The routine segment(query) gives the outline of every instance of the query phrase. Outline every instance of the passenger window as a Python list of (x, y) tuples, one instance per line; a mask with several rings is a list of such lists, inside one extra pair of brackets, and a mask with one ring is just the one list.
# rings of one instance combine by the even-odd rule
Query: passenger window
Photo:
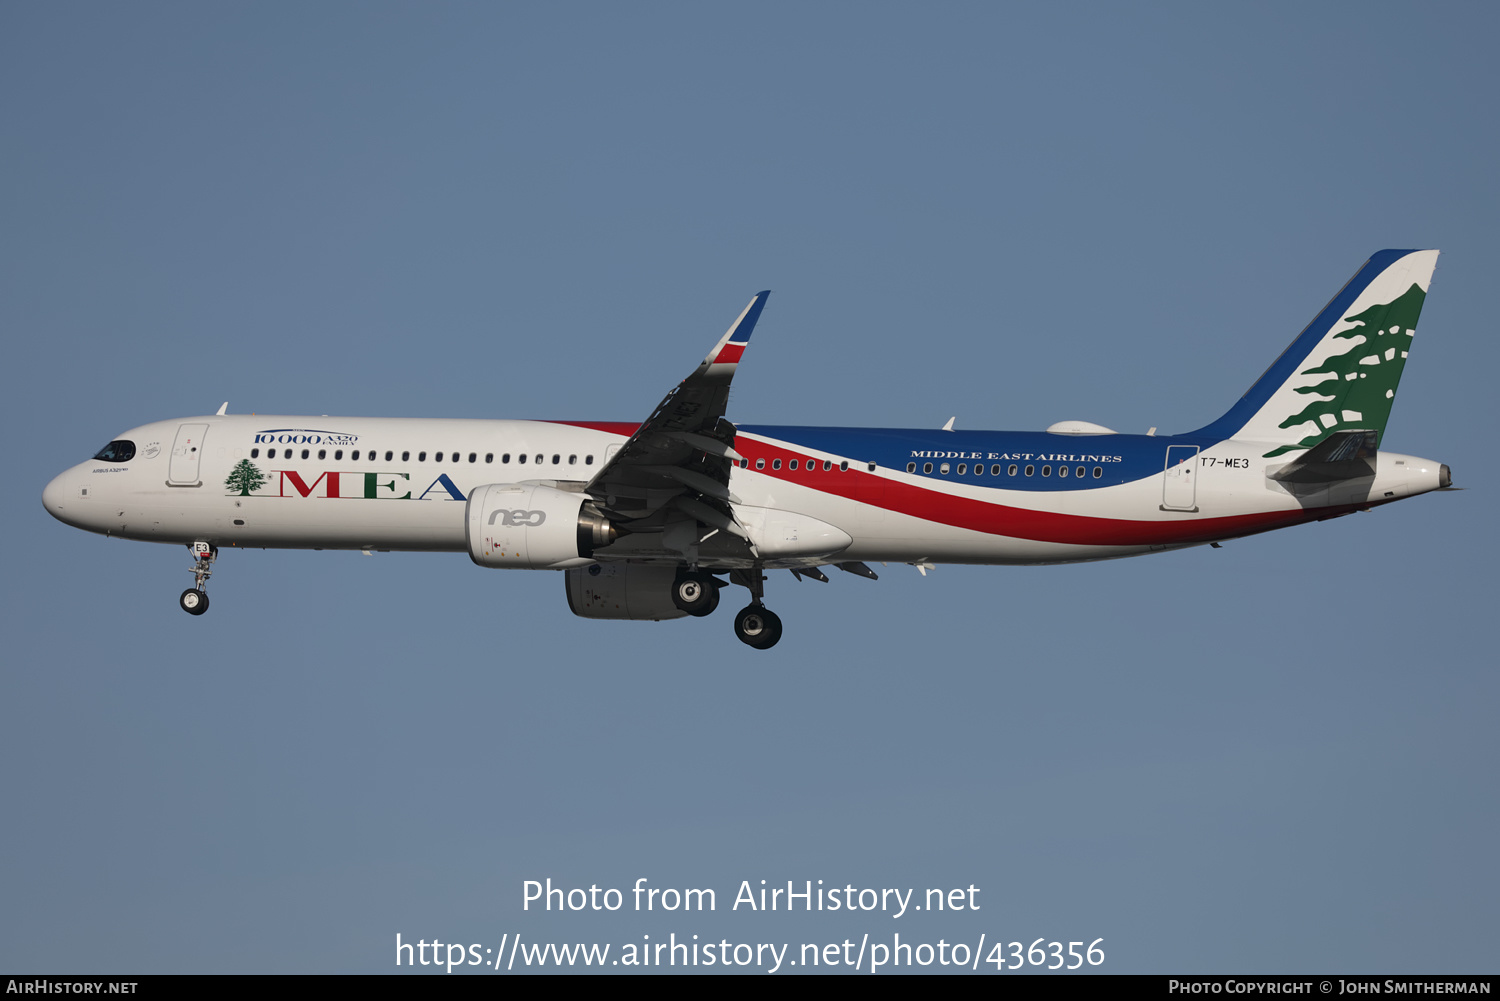
[(946, 475), (950, 472), (950, 467), (948, 463), (942, 463), (940, 466), (940, 472), (942, 475)]
[(308, 459), (310, 454), (310, 449), (302, 449), (302, 459)]
[(560, 464), (561, 458), (560, 454), (554, 454), (552, 457), (552, 464), (556, 465)]
[(756, 461), (756, 468), (759, 470), (763, 470), (765, 467), (765, 462), (764, 458), (758, 458)]
[(1050, 476), (1052, 467), (1049, 465), (1043, 465), (1041, 470), (1041, 474), (1044, 478)]
[(335, 450), (335, 460), (342, 460), (343, 456), (343, 449)]
[(933, 464), (930, 462), (928, 462), (923, 464), (923, 474), (931, 474), (933, 469)]
[(517, 460), (519, 464), (525, 464), (527, 461), (527, 455), (523, 453), (517, 455)]
[(360, 450), (354, 450), (351, 454), (351, 461), (358, 461), (361, 453)]
[(493, 453), (486, 453), (484, 463), (489, 464), (493, 463), (494, 455)]
[(318, 460), (326, 460), (326, 449), (320, 449), (318, 452)]
[(772, 465), (773, 470), (778, 470), (781, 468), (782, 460), (778, 458), (773, 460)]
[(957, 475), (966, 475), (967, 471), (967, 463), (959, 463), (956, 470)]
[(503, 453), (501, 460), (502, 464), (509, 464), (511, 461), (511, 453)]
[(1075, 476), (1078, 478), (1083, 478), (1085, 475), (1085, 468), (1082, 466), (1078, 466), (1075, 471)]
[(1034, 475), (1035, 466), (1031, 465), (1027, 465), (1024, 470), (1024, 474), (1026, 477), (1030, 477)]
[(796, 470), (798, 467), (798, 460), (794, 459), (789, 461), (788, 466), (788, 470)]
[(849, 464), (847, 460), (846, 460), (840, 462), (840, 472), (848, 472)]
[(401, 461), (406, 462), (410, 461), (410, 451), (403, 451), (401, 454)]
[[(1016, 464), (1010, 464), (1007, 469), (1007, 475), (1012, 477), (1017, 474), (1018, 468)], [(998, 465), (996, 468), (996, 473), (998, 476)]]
[(984, 475), (985, 470), (983, 464), (976, 463), (974, 467), (974, 472), (976, 476), (980, 476)]
[(535, 464), (543, 464), (544, 460), (544, 454), (537, 454), (534, 460)]
[(1095, 466), (1093, 470), (1093, 477), (1097, 479), (1102, 477), (1103, 472), (1102, 467)]
[(877, 468), (877, 463), (873, 462), (868, 462), (868, 472), (875, 472)]
[(1060, 466), (1058, 472), (1060, 477), (1065, 478), (1069, 475), (1069, 467), (1065, 466)]
[(425, 462), (427, 453), (424, 451), (418, 452), (418, 462)]
[(914, 473), (916, 470), (916, 462), (908, 462), (907, 467), (907, 473)]
[(825, 460), (823, 466), (824, 471), (831, 471), (832, 467), (832, 462)]
[(592, 465), (594, 460), (593, 454), (588, 454), (585, 458), (585, 465)]
[(385, 461), (392, 461), (394, 452), (388, 449), (385, 453)]
[(259, 448), (252, 448), (250, 454), (250, 458), (259, 458)]
[(477, 453), (469, 453), (468, 460), (469, 463), (472, 464), (477, 462)]
[(576, 454), (570, 454), (568, 460), (568, 465), (576, 465), (578, 458)]
[(434, 456), (434, 461), (439, 463), (443, 461), (444, 452), (437, 452)]

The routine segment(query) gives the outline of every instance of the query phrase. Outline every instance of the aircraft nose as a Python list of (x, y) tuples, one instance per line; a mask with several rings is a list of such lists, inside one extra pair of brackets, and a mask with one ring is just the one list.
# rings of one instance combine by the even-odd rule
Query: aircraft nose
[(64, 503), (67, 489), (65, 482), (68, 474), (62, 474), (52, 479), (43, 490), (42, 499), (44, 506), (49, 513), (61, 520), (64, 509)]

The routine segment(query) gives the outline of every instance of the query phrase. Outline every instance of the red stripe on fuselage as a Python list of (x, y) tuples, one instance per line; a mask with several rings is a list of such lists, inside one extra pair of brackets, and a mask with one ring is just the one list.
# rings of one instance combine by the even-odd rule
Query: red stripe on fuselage
[(564, 421), (558, 420), (544, 421), (546, 422), (595, 430), (619, 435), (627, 438), (634, 434), (640, 427), (640, 423), (618, 422)]
[[(1196, 543), (1238, 536), (1346, 513), (1375, 504), (1343, 505), (1337, 507), (1254, 513), (1224, 517), (1153, 521), (1094, 517), (1028, 509), (957, 495), (872, 474), (851, 464), (849, 471), (840, 471), (837, 461), (825, 472), (821, 460), (741, 435), (736, 438), (735, 448), (753, 464), (763, 458), (767, 465), (756, 472), (810, 488), (932, 522), (998, 536), (1076, 545), (1129, 546)], [(1058, 492), (1080, 497), (1096, 492), (1100, 487)], [(799, 470), (787, 468), (791, 459), (799, 460)], [(771, 469), (771, 463), (780, 458), (783, 469)]]

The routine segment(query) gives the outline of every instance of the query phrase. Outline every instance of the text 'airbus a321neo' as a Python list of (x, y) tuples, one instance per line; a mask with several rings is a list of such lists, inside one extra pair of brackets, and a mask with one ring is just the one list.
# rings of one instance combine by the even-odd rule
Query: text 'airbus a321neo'
[(159, 422), (131, 429), (45, 486), (45, 509), (68, 525), (124, 538), (188, 545), (196, 584), (181, 595), (181, 608), (196, 615), (209, 606), (204, 586), (221, 547), (322, 548), (466, 552), (480, 567), (561, 570), (573, 614), (589, 618), (657, 620), (713, 613), (726, 583), (747, 587), (752, 601), (734, 616), (734, 633), (751, 647), (770, 648), (781, 636), (782, 622), (762, 604), (766, 570), (779, 569), (826, 583), (827, 566), (874, 579), (867, 562), (1006, 564), (1049, 564), (1114, 558), (1206, 544), (1365, 509), (1451, 485), (1449, 468), (1433, 461), (1378, 450), (1439, 252), (1386, 250), (1374, 255), (1228, 413), (1199, 430), (1176, 436), (1126, 435), (1086, 422), (1060, 422), (1043, 433), (741, 425), (724, 418), (730, 384), (769, 293), (757, 294), (703, 361), (642, 423), (243, 416), (224, 413)]

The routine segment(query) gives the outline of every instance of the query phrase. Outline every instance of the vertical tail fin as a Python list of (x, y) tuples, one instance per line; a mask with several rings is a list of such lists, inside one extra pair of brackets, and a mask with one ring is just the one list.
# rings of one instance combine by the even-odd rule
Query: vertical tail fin
[(1195, 434), (1268, 443), (1267, 457), (1315, 446), (1337, 431), (1370, 430), (1382, 437), (1439, 251), (1386, 250), (1375, 253), (1227, 414)]

